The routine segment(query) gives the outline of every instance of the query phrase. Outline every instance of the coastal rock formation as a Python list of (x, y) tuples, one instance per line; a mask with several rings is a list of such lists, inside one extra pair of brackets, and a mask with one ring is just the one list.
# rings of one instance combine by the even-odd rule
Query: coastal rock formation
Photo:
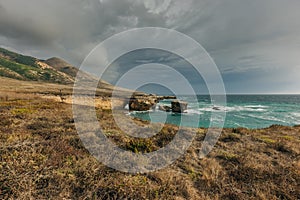
[(159, 110), (166, 111), (166, 112), (183, 113), (187, 110), (187, 107), (188, 103), (186, 102), (177, 100), (175, 96), (158, 96), (150, 94), (151, 95), (147, 95), (143, 94), (145, 95), (136, 95), (130, 98), (129, 101), (129, 110), (132, 111), (146, 111), (154, 109), (157, 103), (162, 100), (167, 99), (174, 99), (171, 103), (171, 107), (166, 105), (161, 105), (159, 106)]
[(145, 111), (153, 109), (158, 101), (156, 97), (154, 96), (135, 96), (131, 98), (130, 97), (129, 104), (129, 110), (134, 111)]
[(169, 99), (177, 99), (177, 97), (175, 96), (156, 96), (157, 100), (159, 101)]
[[(176, 97), (174, 96), (158, 96), (154, 95), (150, 94), (152, 95), (136, 95), (130, 98), (129, 101), (129, 110), (132, 111), (147, 111), (155, 108), (156, 104), (161, 100), (166, 99), (176, 99)], [(166, 111), (171, 109), (169, 109), (165, 108)]]
[(172, 110), (173, 109), (169, 106), (165, 105), (159, 105), (159, 110), (167, 112), (171, 112)]
[(188, 102), (187, 104), (187, 102), (176, 100), (178, 101), (172, 101), (171, 104), (172, 112), (177, 113), (184, 113), (187, 109)]

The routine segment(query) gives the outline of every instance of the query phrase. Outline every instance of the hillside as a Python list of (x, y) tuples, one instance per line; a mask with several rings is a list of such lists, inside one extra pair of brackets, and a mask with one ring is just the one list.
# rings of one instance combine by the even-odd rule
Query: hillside
[[(0, 49), (0, 77), (4, 77), (22, 81), (30, 81), (42, 83), (50, 83), (68, 85), (72, 86), (74, 82), (79, 69), (75, 67), (63, 60), (59, 58), (54, 57), (47, 60), (42, 60), (32, 57), (23, 55), (1, 48)], [(105, 81), (100, 80), (98, 86), (98, 93), (100, 96), (102, 92), (105, 95), (109, 95), (114, 90), (121, 92), (134, 92), (123, 88), (116, 87)], [(81, 71), (81, 78), (88, 80), (95, 80), (95, 77), (87, 73)]]
[[(272, 199), (300, 199), (300, 126), (289, 127), (274, 125), (268, 128), (252, 130), (243, 128), (223, 129), (221, 136), (211, 153), (201, 160), (199, 154), (207, 129), (193, 129), (197, 133), (192, 144), (184, 155), (171, 165), (165, 168), (154, 172), (141, 174), (130, 174), (117, 171), (106, 166), (96, 160), (83, 145), (76, 130), (72, 107), (72, 98), (74, 76), (77, 69), (59, 58), (54, 58), (44, 61), (0, 49), (0, 172), (0, 199), (156, 199), (177, 200), (191, 199), (195, 200), (252, 199), (259, 199), (263, 200)], [(137, 154), (153, 152), (168, 145), (173, 139), (178, 130), (178, 126), (165, 124), (162, 129), (158, 129), (160, 124), (152, 124), (141, 120), (133, 119), (136, 124), (141, 126), (148, 130), (160, 130), (157, 134), (150, 138), (137, 138), (129, 136), (126, 132), (120, 129), (114, 118), (109, 97), (114, 86), (100, 81), (100, 87), (96, 90), (95, 107), (96, 115), (103, 132), (111, 142), (123, 149)], [(122, 122), (126, 122), (129, 118), (121, 106), (113, 111), (119, 115)], [(64, 102), (60, 97), (62, 91), (65, 98)], [(120, 88), (116, 88), (124, 92), (133, 92)], [(125, 130), (133, 128), (128, 123)], [(184, 128), (187, 132), (192, 129)], [(45, 72), (51, 74), (46, 77)], [(87, 73), (87, 78), (92, 78)]]
[(12, 52), (2, 48), (0, 48), (0, 76), (8, 77), (19, 80), (34, 81), (39, 81), (51, 83), (70, 84), (74, 83), (74, 78), (69, 74), (62, 71), (58, 70), (39, 59), (28, 56), (26, 56)]
[[(55, 57), (54, 57), (45, 61), (45, 63), (57, 70), (66, 74), (70, 76), (75, 79), (76, 76), (79, 70), (79, 69), (75, 67), (63, 60), (59, 58)], [(113, 86), (107, 82), (103, 80), (100, 80), (99, 83), (99, 88), (106, 89), (113, 89)], [(82, 78), (90, 79), (94, 79), (96, 78), (86, 73), (81, 73)]]
[[(197, 129), (197, 135), (187, 152), (176, 162), (164, 169), (145, 174), (128, 174), (111, 169), (100, 163), (91, 155), (83, 145), (76, 131), (71, 104), (63, 103), (47, 98), (41, 98), (34, 94), (24, 94), (19, 91), (6, 91), (11, 87), (7, 85), (4, 92), (1, 86), (0, 91), (0, 172), (0, 199), (171, 199), (201, 199), (206, 200), (213, 199), (217, 200), (230, 199), (300, 199), (299, 185), (300, 181), (300, 149), (299, 126), (292, 127), (274, 126), (265, 129), (251, 130), (242, 128), (230, 129), (224, 129), (220, 138), (212, 152), (204, 159), (199, 159), (199, 151), (207, 129)], [(154, 151), (168, 144), (173, 138), (178, 127), (166, 124), (161, 131), (155, 137), (147, 139), (133, 138), (123, 133), (116, 124), (109, 108), (100, 108), (96, 109), (98, 120), (107, 137), (117, 145), (124, 149), (138, 153), (142, 153)], [(135, 122), (144, 126), (150, 125), (142, 121)], [(39, 88), (40, 92), (49, 87)], [(30, 91), (29, 84), (26, 91)], [(5, 85), (7, 81), (0, 83)]]
[(63, 60), (59, 58), (54, 57), (45, 61), (45, 63), (51, 66), (57, 70), (69, 75), (74, 78), (76, 77), (78, 70), (79, 69), (75, 67)]

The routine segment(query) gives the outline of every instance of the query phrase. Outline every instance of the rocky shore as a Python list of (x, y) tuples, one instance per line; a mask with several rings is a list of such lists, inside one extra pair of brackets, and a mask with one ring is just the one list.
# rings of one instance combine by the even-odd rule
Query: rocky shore
[[(71, 104), (26, 94), (14, 94), (5, 92), (9, 99), (0, 101), (0, 145), (1, 155), (0, 169), (4, 172), (0, 174), (0, 199), (82, 199), (87, 198), (94, 199), (220, 199), (299, 199), (300, 163), (299, 135), (300, 131), (300, 126), (291, 127), (275, 126), (264, 129), (251, 130), (243, 128), (224, 129), (212, 152), (203, 159), (199, 159), (199, 149), (208, 129), (194, 129), (197, 133), (188, 151), (179, 159), (171, 165), (165, 168), (151, 173), (134, 175), (121, 172), (111, 169), (100, 163), (86, 150), (77, 134), (72, 113), (72, 108)], [(97, 108), (97, 116), (104, 133), (113, 143), (126, 150), (135, 153), (149, 153), (160, 149), (169, 144), (177, 133), (178, 127), (171, 125), (164, 125), (163, 129), (154, 137), (145, 139), (131, 137), (118, 128), (109, 109), (108, 99), (99, 99), (99, 103), (102, 107)], [(154, 130), (151, 124), (138, 120), (136, 124)]]
[[(130, 199), (259, 199), (300, 199), (299, 185), (300, 179), (300, 126), (289, 127), (276, 125), (262, 129), (229, 128), (224, 129), (213, 150), (204, 158), (199, 158), (199, 151), (208, 129), (193, 129), (197, 133), (191, 145), (185, 154), (170, 166), (157, 171), (145, 174), (128, 174), (114, 170), (97, 161), (87, 150), (83, 145), (77, 133), (72, 112), (71, 89), (64, 85), (43, 84), (6, 80), (1, 81), (0, 96), (0, 110), (0, 170), (0, 199)], [(111, 109), (111, 99), (107, 97), (99, 97), (95, 99), (97, 117), (104, 134), (115, 144), (124, 150), (139, 154), (157, 151), (170, 143), (178, 132), (178, 126), (165, 124), (161, 130), (158, 124), (150, 124), (142, 120), (132, 119), (138, 125), (150, 130), (159, 130), (156, 136), (149, 138), (137, 138), (131, 137), (119, 128), (114, 119)], [(67, 99), (63, 102), (56, 96), (59, 88), (66, 92)], [(115, 99), (122, 109), (123, 99)], [(120, 112), (125, 121), (130, 117)], [(156, 97), (153, 99), (164, 99), (167, 97)]]
[(174, 100), (171, 102), (171, 106), (161, 105), (159, 107), (160, 110), (168, 112), (173, 111), (171, 112), (178, 113), (182, 113), (186, 111), (187, 109), (187, 102), (182, 102), (184, 101), (177, 100), (176, 96), (159, 96), (151, 94), (150, 95), (144, 94), (142, 95), (136, 95), (130, 98), (129, 101), (129, 110), (132, 111), (147, 111), (155, 108), (157, 104), (160, 101), (169, 99)]

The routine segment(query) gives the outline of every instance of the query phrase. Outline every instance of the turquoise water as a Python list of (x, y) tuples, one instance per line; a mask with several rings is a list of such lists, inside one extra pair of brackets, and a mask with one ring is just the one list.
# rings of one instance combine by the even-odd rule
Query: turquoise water
[[(158, 122), (179, 125), (187, 127), (210, 127), (211, 121), (222, 121), (222, 114), (226, 114), (224, 126), (226, 128), (244, 127), (247, 128), (264, 128), (276, 124), (291, 126), (300, 124), (300, 95), (227, 95), (227, 104), (222, 106), (212, 102), (209, 96), (202, 95), (197, 97), (197, 101), (193, 100), (193, 98), (189, 96), (182, 96), (178, 98), (189, 103), (187, 113), (180, 114), (168, 113), (161, 111), (157, 108), (151, 111), (145, 112), (131, 112), (130, 115), (135, 117), (153, 122)], [(159, 103), (162, 104), (169, 105), (171, 102), (166, 100)]]

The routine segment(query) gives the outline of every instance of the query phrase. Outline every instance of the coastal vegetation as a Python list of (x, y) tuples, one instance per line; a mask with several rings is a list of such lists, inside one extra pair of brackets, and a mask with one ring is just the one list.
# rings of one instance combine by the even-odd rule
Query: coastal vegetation
[[(71, 104), (63, 103), (52, 97), (58, 94), (49, 92), (49, 88), (45, 87), (47, 94), (27, 93), (1, 91), (0, 96), (9, 98), (1, 98), (0, 107), (0, 168), (2, 172), (0, 176), (0, 199), (7, 199), (101, 199), (299, 199), (300, 165), (299, 157), (300, 149), (300, 126), (288, 127), (276, 125), (263, 129), (253, 130), (242, 128), (224, 129), (221, 136), (214, 149), (206, 158), (200, 159), (198, 154), (203, 139), (206, 133), (207, 129), (197, 129), (197, 136), (185, 155), (170, 166), (164, 169), (146, 174), (128, 174), (111, 169), (100, 163), (86, 150), (77, 134), (74, 123)], [(158, 135), (150, 139), (139, 139), (128, 136), (121, 132), (115, 124), (110, 110), (106, 107), (97, 109), (97, 114), (101, 119), (101, 124), (107, 137), (122, 148), (137, 153), (142, 153), (154, 151), (166, 145), (174, 136), (178, 127), (171, 125), (166, 125)], [(148, 123), (137, 119), (136, 123), (147, 124)]]
[[(204, 158), (200, 158), (199, 154), (207, 129), (203, 128), (189, 129), (197, 133), (186, 153), (170, 166), (154, 172), (142, 174), (130, 174), (117, 171), (106, 166), (96, 160), (84, 146), (76, 131), (72, 108), (72, 84), (77, 70), (62, 60), (55, 58), (45, 61), (17, 54), (0, 48), (0, 191), (0, 199), (206, 199), (300, 199), (300, 126), (291, 127), (275, 125), (262, 129), (230, 128), (223, 129), (221, 136), (211, 153)], [(178, 126), (167, 124), (154, 124), (138, 119), (131, 118), (120, 112), (124, 120), (132, 119), (137, 125), (159, 130), (155, 136), (147, 139), (131, 137), (119, 128), (114, 119), (111, 106), (111, 92), (114, 86), (102, 81), (97, 91), (95, 100), (97, 117), (106, 137), (121, 148), (138, 154), (156, 151), (170, 143), (178, 131)], [(50, 75), (44, 75), (48, 71)]]

